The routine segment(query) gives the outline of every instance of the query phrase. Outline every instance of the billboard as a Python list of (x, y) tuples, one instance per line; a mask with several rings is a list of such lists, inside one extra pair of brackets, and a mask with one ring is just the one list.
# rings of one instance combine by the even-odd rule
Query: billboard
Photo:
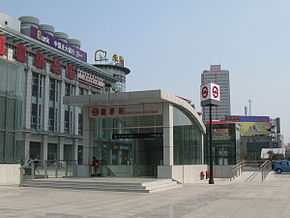
[(76, 58), (85, 62), (87, 62), (87, 53), (75, 47), (52, 36), (47, 33), (40, 30), (32, 26), (31, 25), (30, 36), (31, 37), (44, 43), (50, 46), (68, 54)]
[(212, 130), (213, 140), (230, 140), (231, 138), (231, 136), (228, 128), (223, 128), (215, 129), (213, 128)]
[(268, 116), (247, 116), (233, 115), (229, 115), (225, 117), (226, 122), (227, 121), (238, 122), (270, 122), (270, 117)]
[(271, 130), (271, 123), (267, 122), (237, 122), (239, 123), (241, 127), (240, 132), (241, 136), (247, 136), (264, 135), (269, 135)]

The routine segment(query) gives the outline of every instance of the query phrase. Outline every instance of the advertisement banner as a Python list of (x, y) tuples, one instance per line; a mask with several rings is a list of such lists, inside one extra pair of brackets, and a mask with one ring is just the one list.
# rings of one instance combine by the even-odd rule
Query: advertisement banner
[(270, 117), (268, 116), (245, 116), (233, 115), (229, 115), (225, 117), (226, 121), (239, 122), (270, 122)]
[(74, 47), (69, 44), (62, 41), (32, 26), (30, 32), (30, 37), (31, 37), (44, 43), (50, 46), (68, 54), (76, 58), (85, 62), (87, 62), (87, 53), (79, 49)]
[(270, 133), (271, 128), (271, 124), (266, 122), (239, 122), (239, 123), (241, 127), (241, 136), (247, 136), (264, 135), (269, 135)]
[(92, 74), (81, 71), (77, 71), (77, 80), (81, 82), (85, 83), (100, 89), (103, 89), (105, 86), (104, 80)]
[(214, 129), (212, 130), (213, 140), (230, 140), (231, 138), (231, 134), (230, 136), (229, 129), (227, 128), (224, 128), (220, 129)]

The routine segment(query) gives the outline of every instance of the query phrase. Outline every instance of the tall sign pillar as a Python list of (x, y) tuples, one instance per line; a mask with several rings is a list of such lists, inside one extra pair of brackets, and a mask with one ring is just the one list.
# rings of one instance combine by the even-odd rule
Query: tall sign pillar
[(212, 83), (207, 83), (209, 84), (201, 85), (200, 89), (201, 97), (201, 105), (202, 107), (207, 106), (209, 107), (210, 122), (209, 123), (209, 151), (210, 161), (209, 159), (210, 171), (209, 184), (214, 184), (213, 171), (213, 166), (212, 147), (212, 106), (218, 106), (218, 104), (220, 101), (220, 86), (216, 84)]

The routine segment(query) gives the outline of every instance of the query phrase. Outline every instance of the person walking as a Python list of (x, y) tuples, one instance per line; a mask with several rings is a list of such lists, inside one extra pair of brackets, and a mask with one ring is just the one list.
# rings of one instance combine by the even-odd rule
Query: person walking
[(100, 169), (100, 164), (98, 160), (94, 157), (93, 156), (93, 160), (91, 166), (91, 174), (92, 178), (94, 176), (98, 176), (101, 174), (98, 174), (98, 170)]

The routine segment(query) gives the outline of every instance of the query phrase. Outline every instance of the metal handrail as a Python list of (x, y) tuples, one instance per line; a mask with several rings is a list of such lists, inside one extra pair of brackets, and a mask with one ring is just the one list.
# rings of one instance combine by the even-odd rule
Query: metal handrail
[(272, 162), (269, 160), (266, 161), (259, 166), (260, 171), (262, 176), (262, 182), (263, 182), (270, 172), (271, 170), (272, 172)]
[(246, 162), (244, 161), (241, 162), (231, 167), (231, 171), (229, 172), (231, 173), (230, 177), (230, 181), (231, 181), (242, 174), (243, 169)]
[(75, 160), (29, 160), (27, 163), (20, 167), (20, 171), (21, 175), (20, 178), (20, 185), (22, 185), (25, 178), (31, 179), (35, 179), (36, 177), (37, 176), (43, 178), (48, 178), (49, 176), (49, 172), (56, 177), (73, 176), (77, 176), (77, 161)]

